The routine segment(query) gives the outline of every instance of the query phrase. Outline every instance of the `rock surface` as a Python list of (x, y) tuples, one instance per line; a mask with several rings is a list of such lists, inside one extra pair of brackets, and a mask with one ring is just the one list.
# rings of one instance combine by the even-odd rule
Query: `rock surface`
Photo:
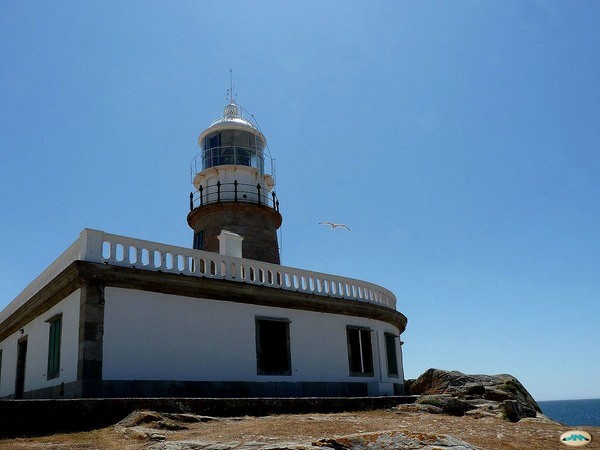
[(318, 441), (313, 444), (323, 447), (329, 447), (335, 450), (352, 449), (361, 449), (384, 450), (401, 449), (414, 450), (418, 449), (427, 450), (445, 449), (464, 450), (477, 450), (477, 448), (455, 437), (446, 435), (432, 435), (405, 431), (401, 432), (365, 433)]
[(497, 415), (516, 423), (523, 418), (534, 418), (542, 411), (533, 398), (521, 383), (514, 377), (508, 374), (492, 375), (469, 375), (456, 371), (448, 371), (437, 369), (429, 369), (415, 380), (408, 380), (405, 386), (410, 394), (422, 396), (416, 403), (431, 405), (441, 408), (444, 413), (461, 416), (465, 414), (481, 417), (488, 415)]
[[(46, 436), (4, 439), (0, 441), (1, 450), (93, 449), (102, 450), (177, 450), (183, 448), (209, 450), (273, 450), (286, 448), (296, 450), (343, 450), (347, 448), (366, 450), (413, 448), (461, 449), (469, 448), (456, 440), (464, 441), (474, 448), (493, 450), (545, 450), (562, 448), (558, 438), (569, 428), (555, 422), (538, 418), (526, 418), (513, 423), (490, 414), (474, 415), (479, 409), (469, 410), (462, 418), (446, 414), (439, 407), (438, 414), (425, 412), (438, 407), (422, 404), (413, 404), (410, 411), (405, 412), (390, 408), (340, 413), (285, 414), (257, 417), (252, 416), (212, 418), (206, 421), (196, 421), (197, 417), (168, 417), (163, 413), (147, 412), (129, 417), (128, 428), (143, 427), (163, 435), (166, 440), (156, 441), (150, 436), (136, 438), (122, 431), (122, 426), (77, 433), (60, 433)], [(600, 450), (600, 427), (581, 427), (595, 438), (586, 448)], [(160, 430), (162, 417), (176, 422), (187, 430)], [(406, 439), (401, 446), (401, 434)]]
[(274, 443), (264, 442), (233, 442), (221, 443), (206, 441), (176, 441), (157, 443), (150, 446), (148, 450), (325, 450), (329, 448), (335, 450), (390, 450), (395, 449), (418, 450), (441, 450), (445, 449), (462, 450), (477, 450), (477, 448), (455, 437), (446, 435), (434, 435), (418, 433), (387, 431), (389, 432), (362, 433), (327, 439), (323, 439), (310, 443), (304, 442), (286, 441)]
[(200, 416), (192, 414), (162, 413), (150, 411), (134, 411), (125, 418), (115, 425), (115, 429), (119, 432), (130, 438), (139, 440), (164, 441), (169, 433), (175, 431), (186, 430), (189, 428), (186, 424), (212, 421), (220, 419), (207, 416)]
[(443, 413), (456, 416), (463, 416), (467, 411), (477, 408), (467, 402), (447, 394), (443, 394), (441, 395), (423, 395), (417, 400), (416, 404), (428, 405), (440, 408)]
[[(307, 441), (277, 441), (279, 442), (234, 440), (225, 442), (200, 439), (184, 440), (167, 440), (176, 431), (189, 430), (188, 424), (224, 420), (218, 418), (188, 414), (174, 414), (149, 411), (135, 411), (115, 425), (115, 430), (130, 439), (149, 442), (148, 450), (324, 450), (328, 449), (339, 450), (386, 450), (390, 449), (425, 450), (443, 449), (466, 450), (476, 450), (477, 448), (453, 436), (417, 433), (406, 430), (359, 433), (322, 439), (313, 442)], [(423, 396), (418, 404), (405, 406), (413, 406), (415, 411), (433, 413), (444, 413), (461, 417), (471, 406), (449, 395), (440, 396)]]

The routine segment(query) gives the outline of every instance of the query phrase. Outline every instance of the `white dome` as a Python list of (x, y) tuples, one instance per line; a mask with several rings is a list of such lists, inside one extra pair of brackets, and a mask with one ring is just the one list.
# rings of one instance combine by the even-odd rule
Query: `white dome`
[(251, 122), (240, 115), (240, 108), (235, 101), (232, 100), (224, 109), (224, 116), (216, 120), (205, 130), (201, 134), (198, 139), (198, 144), (202, 147), (202, 143), (205, 137), (213, 132), (230, 129), (235, 129), (249, 132), (258, 136), (262, 141), (265, 146), (266, 144), (266, 139), (258, 127)]

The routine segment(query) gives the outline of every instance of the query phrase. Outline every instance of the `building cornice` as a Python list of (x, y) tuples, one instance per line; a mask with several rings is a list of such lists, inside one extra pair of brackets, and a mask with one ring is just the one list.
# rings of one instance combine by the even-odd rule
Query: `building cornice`
[(85, 280), (79, 275), (79, 271), (75, 261), (69, 265), (61, 272), (34, 294), (7, 317), (0, 325), (0, 342), (26, 325), (40, 315), (47, 311), (76, 290), (84, 286)]
[(56, 304), (77, 289), (85, 285), (92, 285), (148, 291), (189, 297), (242, 303), (360, 317), (383, 321), (395, 326), (401, 334), (405, 329), (407, 320), (403, 314), (390, 308), (370, 303), (321, 296), (307, 293), (237, 282), (221, 279), (192, 277), (186, 275), (147, 270), (75, 260), (0, 324), (0, 340), (4, 339)]

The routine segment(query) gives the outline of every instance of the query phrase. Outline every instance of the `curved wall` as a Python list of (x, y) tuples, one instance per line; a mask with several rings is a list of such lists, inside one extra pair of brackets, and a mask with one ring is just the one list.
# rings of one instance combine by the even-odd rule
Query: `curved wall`
[(187, 217), (188, 223), (195, 233), (203, 232), (204, 238), (203, 250), (219, 253), (219, 243), (217, 237), (223, 229), (241, 235), (244, 239), (242, 246), (242, 257), (276, 264), (280, 264), (279, 250), (276, 231), (281, 226), (282, 216), (272, 208), (251, 203), (237, 202), (222, 202), (205, 205), (192, 210)]
[[(403, 383), (402, 362), (400, 345), (396, 346), (399, 376), (388, 377), (384, 334), (389, 333), (398, 336), (398, 328), (384, 322), (358, 317), (195, 298), (118, 288), (106, 287), (105, 294), (103, 380), (182, 380), (211, 381), (290, 382), (355, 382), (375, 384), (387, 394), (393, 394), (393, 384)], [(290, 334), (291, 376), (273, 376), (257, 375), (255, 320), (257, 316), (289, 320)], [(357, 377), (349, 375), (348, 348), (346, 326), (371, 328), (374, 372), (373, 377)]]

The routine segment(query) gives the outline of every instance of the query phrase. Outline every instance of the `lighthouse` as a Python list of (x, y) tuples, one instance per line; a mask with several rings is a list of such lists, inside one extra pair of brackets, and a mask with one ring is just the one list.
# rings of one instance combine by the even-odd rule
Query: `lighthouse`
[[(196, 191), (190, 193), (190, 210), (187, 220), (194, 233), (193, 249), (222, 253), (244, 258), (279, 264), (280, 260), (277, 232), (282, 222), (278, 200), (274, 189), (275, 183), (273, 175), (265, 172), (265, 158), (266, 138), (257, 126), (242, 116), (240, 106), (231, 97), (224, 109), (223, 115), (200, 134), (198, 141), (201, 151), (193, 159), (191, 165), (192, 183)], [(272, 167), (270, 157), (267, 167)]]
[(200, 152), (192, 161), (190, 209), (186, 219), (193, 230), (193, 249), (85, 228), (69, 247), (0, 312), (0, 398), (25, 398), (286, 397), (355, 397), (403, 395), (404, 391), (401, 339), (408, 319), (397, 310), (397, 299), (391, 291), (367, 281), (281, 265), (276, 233), (282, 222), (271, 165), (266, 140), (258, 125), (243, 117), (240, 107), (231, 96), (221, 116), (199, 135)]

